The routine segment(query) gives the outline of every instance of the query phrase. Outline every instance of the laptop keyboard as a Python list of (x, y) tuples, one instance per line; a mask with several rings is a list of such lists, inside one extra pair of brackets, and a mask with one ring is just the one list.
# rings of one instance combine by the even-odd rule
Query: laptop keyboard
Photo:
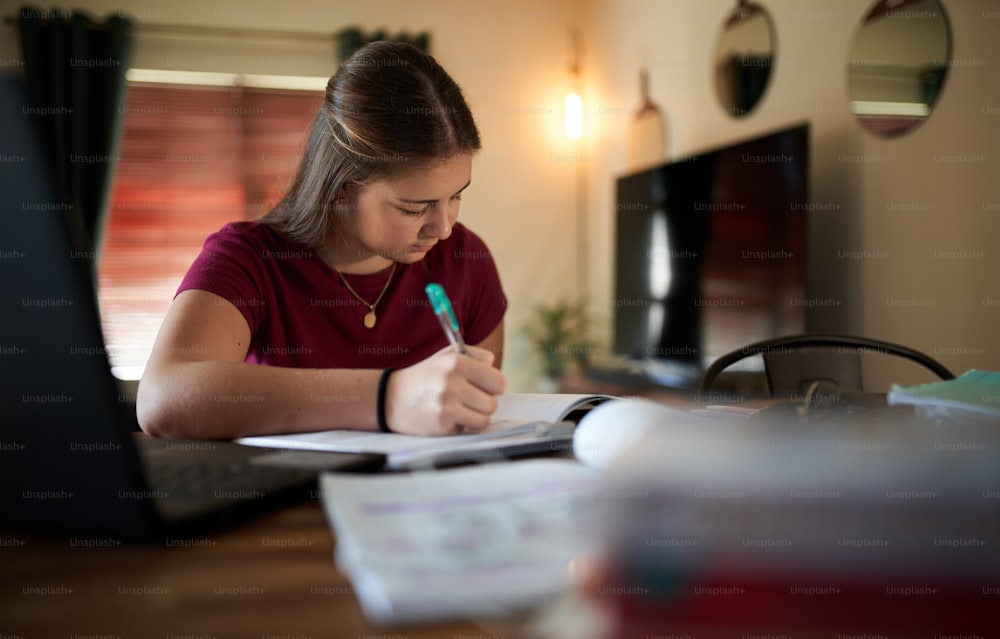
[(149, 495), (163, 516), (174, 521), (224, 512), (231, 506), (244, 510), (266, 510), (279, 503), (292, 503), (307, 498), (316, 491), (317, 471), (257, 463), (268, 456), (269, 451), (247, 447), (224, 441), (180, 441), (146, 437), (140, 437), (137, 441), (143, 462)]
[(151, 490), (161, 497), (194, 500), (206, 499), (234, 501), (259, 498), (271, 493), (315, 479), (316, 473), (302, 470), (254, 465), (248, 459), (242, 462), (212, 463), (193, 462), (189, 463), (180, 462), (176, 458), (157, 460), (147, 466), (147, 477)]
[(317, 479), (320, 472), (327, 470), (358, 471), (362, 472), (375, 470), (384, 466), (385, 456), (342, 453), (319, 453), (307, 451), (283, 451), (242, 445), (227, 441), (173, 440), (140, 436), (135, 439), (145, 472), (148, 495), (163, 518), (172, 522), (189, 522), (194, 519), (213, 518), (225, 523), (250, 513), (265, 512), (279, 506), (316, 498), (318, 491)]

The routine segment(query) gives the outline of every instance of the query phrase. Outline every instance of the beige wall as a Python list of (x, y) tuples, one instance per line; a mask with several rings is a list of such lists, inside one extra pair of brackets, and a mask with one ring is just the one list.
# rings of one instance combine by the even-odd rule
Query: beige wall
[[(525, 365), (526, 350), (518, 330), (533, 302), (585, 291), (592, 300), (603, 340), (610, 338), (613, 180), (625, 170), (625, 138), (638, 98), (638, 67), (644, 60), (651, 73), (651, 95), (668, 116), (668, 156), (675, 157), (805, 120), (813, 123), (812, 201), (836, 208), (812, 214), (810, 298), (831, 304), (810, 314), (813, 330), (851, 332), (903, 342), (928, 351), (959, 373), (971, 367), (1000, 369), (1000, 144), (1000, 6), (993, 0), (944, 0), (952, 24), (954, 64), (934, 116), (916, 131), (896, 140), (881, 140), (861, 131), (848, 112), (845, 71), (849, 41), (870, 0), (766, 0), (777, 31), (777, 62), (767, 94), (748, 118), (733, 120), (716, 103), (710, 69), (719, 27), (735, 3), (731, 0), (517, 0), (510, 2), (319, 0), (263, 7), (242, 2), (173, 1), (167, 9), (152, 0), (82, 0), (76, 4), (100, 15), (122, 8), (148, 23), (212, 25), (330, 33), (347, 26), (433, 32), (433, 51), (463, 87), (481, 125), (485, 144), (463, 205), (462, 219), (486, 238), (495, 253), (510, 301), (506, 370), (516, 390), (531, 390), (534, 378)], [(570, 145), (561, 133), (561, 98), (568, 85), (569, 29), (579, 26), (583, 50), (587, 133), (580, 145)], [(281, 54), (307, 73), (324, 73), (325, 59), (313, 66), (326, 44), (284, 45)], [(11, 38), (0, 38), (0, 61), (17, 57)], [(586, 252), (577, 251), (578, 230), (583, 229)], [(148, 43), (144, 54), (168, 56)]]

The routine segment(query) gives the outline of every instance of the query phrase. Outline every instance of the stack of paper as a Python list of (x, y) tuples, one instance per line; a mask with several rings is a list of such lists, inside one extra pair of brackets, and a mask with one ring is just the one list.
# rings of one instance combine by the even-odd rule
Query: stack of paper
[(398, 623), (450, 618), (498, 616), (538, 604), (568, 588), (573, 561), (587, 553), (597, 540), (593, 532), (597, 483), (595, 471), (568, 459), (551, 459), (469, 467), (433, 472), (373, 476), (327, 473), (321, 477), (323, 503), (336, 535), (336, 561), (352, 582), (365, 615), (378, 623)]

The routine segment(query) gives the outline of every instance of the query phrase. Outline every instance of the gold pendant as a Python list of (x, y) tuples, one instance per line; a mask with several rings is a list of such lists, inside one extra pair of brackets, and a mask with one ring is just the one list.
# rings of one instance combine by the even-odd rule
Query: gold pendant
[(374, 310), (370, 310), (364, 317), (363, 323), (366, 328), (371, 329), (375, 326), (377, 319), (376, 315)]

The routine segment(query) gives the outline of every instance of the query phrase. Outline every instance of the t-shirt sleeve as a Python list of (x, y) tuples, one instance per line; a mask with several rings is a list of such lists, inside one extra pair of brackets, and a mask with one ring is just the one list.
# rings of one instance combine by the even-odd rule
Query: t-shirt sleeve
[(251, 334), (255, 334), (262, 323), (267, 306), (264, 286), (270, 279), (260, 257), (263, 246), (255, 247), (255, 236), (231, 224), (206, 238), (201, 252), (191, 265), (177, 290), (177, 294), (190, 289), (204, 290), (216, 294), (232, 303), (244, 316), (251, 330)]
[(467, 237), (461, 249), (455, 252), (454, 257), (459, 263), (459, 271), (468, 274), (464, 284), (462, 330), (465, 340), (471, 344), (478, 344), (488, 337), (502, 320), (507, 309), (507, 301), (496, 264), (485, 242), (472, 232), (467, 230)]

